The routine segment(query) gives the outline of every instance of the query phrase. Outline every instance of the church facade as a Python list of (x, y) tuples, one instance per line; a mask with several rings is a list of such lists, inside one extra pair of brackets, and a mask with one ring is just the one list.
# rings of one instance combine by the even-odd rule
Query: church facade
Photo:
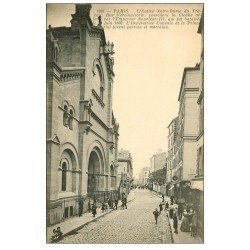
[(119, 135), (119, 126), (113, 114), (112, 107), (114, 71), (113, 44), (106, 41), (105, 33), (99, 17), (99, 24), (94, 26), (90, 17), (91, 4), (76, 4), (75, 12), (72, 16), (71, 27), (49, 27), (46, 33), (47, 39), (47, 53), (46, 57), (47, 83), (46, 137), (47, 141), (46, 155), (47, 191), (47, 225), (52, 225), (77, 214), (79, 201), (82, 199), (86, 211), (88, 201), (95, 202), (101, 202), (111, 196), (117, 196), (117, 182), (116, 177), (118, 141)]

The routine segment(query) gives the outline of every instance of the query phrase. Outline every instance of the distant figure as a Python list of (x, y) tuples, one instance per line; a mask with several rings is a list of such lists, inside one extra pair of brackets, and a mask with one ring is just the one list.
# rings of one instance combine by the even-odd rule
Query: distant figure
[(190, 232), (190, 228), (189, 217), (188, 219), (189, 215), (190, 214), (184, 213), (183, 212), (183, 217), (180, 229), (182, 232)]
[(56, 232), (58, 238), (57, 239), (57, 240), (61, 240), (63, 233), (60, 228), (61, 227), (57, 227)]
[(53, 234), (51, 238), (51, 242), (56, 242), (58, 239), (58, 235), (56, 229), (53, 229)]
[(162, 202), (164, 202), (164, 194), (162, 194)]
[(173, 228), (175, 229), (174, 232), (174, 233), (178, 234), (178, 220), (176, 210), (173, 215)]
[(110, 209), (111, 207), (111, 199), (108, 199), (108, 205)]
[(105, 211), (108, 211), (108, 205), (109, 204), (105, 203)]
[(162, 203), (159, 204), (160, 212), (160, 214), (163, 209), (163, 207)]
[(191, 236), (193, 236), (193, 237), (197, 235), (197, 231), (198, 219), (195, 209), (192, 217), (191, 230)]
[(105, 210), (105, 203), (102, 203), (101, 210), (102, 210), (102, 214)]
[(125, 209), (126, 208), (127, 210), (127, 199), (124, 195), (124, 197), (122, 201), (122, 208)]
[(157, 207), (153, 213), (155, 218), (156, 225), (157, 224), (158, 218), (160, 214), (160, 213), (157, 209)]
[(174, 196), (171, 196), (170, 198), (170, 202), (173, 203), (174, 201)]
[(172, 220), (173, 216), (174, 208), (173, 203), (171, 203), (169, 209), (169, 216)]
[(97, 213), (97, 208), (95, 204), (92, 204), (92, 213), (94, 218)]
[(165, 210), (168, 210), (169, 206), (168, 200), (165, 205)]
[(190, 207), (188, 203), (186, 206), (186, 212), (189, 213), (190, 213)]
[(91, 204), (89, 199), (88, 204), (88, 211), (90, 214), (91, 210)]
[(79, 217), (83, 216), (82, 215), (83, 209), (83, 200), (84, 199), (80, 198), (79, 205)]
[(115, 208), (117, 211), (118, 205), (118, 199), (115, 199)]
[(178, 215), (180, 221), (182, 219), (183, 211), (183, 204), (180, 203), (178, 206)]
[(111, 208), (114, 209), (114, 202), (112, 198), (111, 201)]

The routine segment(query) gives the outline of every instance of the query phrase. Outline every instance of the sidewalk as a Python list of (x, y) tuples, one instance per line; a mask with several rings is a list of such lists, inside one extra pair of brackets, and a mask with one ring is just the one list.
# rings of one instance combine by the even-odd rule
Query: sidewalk
[[(190, 234), (190, 232), (182, 232), (180, 229), (182, 220), (179, 220), (178, 218), (178, 234), (174, 233), (173, 222), (173, 220), (169, 218), (169, 216), (168, 215), (170, 225), (172, 234), (173, 242), (175, 244), (203, 244), (203, 242), (199, 236), (193, 237)], [(170, 205), (170, 197), (166, 196), (164, 196), (165, 201), (168, 201)], [(152, 192), (160, 198), (162, 198), (163, 197), (159, 194), (153, 191)], [(176, 204), (174, 204), (174, 207), (178, 207), (178, 205)]]
[[(64, 237), (76, 231), (77, 231), (89, 223), (94, 221), (100, 218), (113, 211), (117, 211), (109, 208), (107, 212), (102, 213), (101, 208), (98, 208), (97, 211), (96, 217), (93, 217), (92, 213), (87, 213), (89, 212), (84, 213), (81, 217), (76, 216), (68, 219), (66, 221), (47, 227), (47, 243), (50, 243), (51, 239), (51, 237), (53, 234), (53, 229), (60, 227), (62, 232), (63, 232), (63, 237)], [(131, 190), (127, 198), (128, 202), (129, 202), (135, 199), (135, 197), (134, 190)], [(121, 207), (121, 203), (120, 205), (117, 207)]]

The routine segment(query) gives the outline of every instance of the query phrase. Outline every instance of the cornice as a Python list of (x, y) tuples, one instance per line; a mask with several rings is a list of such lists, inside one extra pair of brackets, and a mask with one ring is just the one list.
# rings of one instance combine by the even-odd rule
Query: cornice
[(196, 141), (197, 140), (197, 136), (193, 135), (189, 135), (187, 136), (183, 136), (183, 140), (186, 141)]
[(91, 113), (91, 117), (93, 117), (104, 129), (108, 131), (109, 129), (109, 127), (95, 114), (92, 110)]
[(60, 81), (63, 82), (79, 79), (79, 78), (84, 75), (83, 74), (84, 69), (73, 69), (69, 70), (65, 70), (60, 72)]
[(93, 88), (92, 90), (92, 94), (93, 96), (101, 106), (103, 109), (105, 106), (105, 105), (103, 101), (101, 99), (97, 93)]

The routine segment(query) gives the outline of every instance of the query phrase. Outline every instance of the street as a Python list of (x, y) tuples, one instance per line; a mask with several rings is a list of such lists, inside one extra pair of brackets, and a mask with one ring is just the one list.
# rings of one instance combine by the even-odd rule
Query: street
[(127, 204), (128, 208), (124, 210), (120, 208), (116, 211), (114, 211), (87, 225), (82, 229), (72, 235), (67, 236), (60, 241), (60, 243), (107, 243), (111, 244), (120, 243), (129, 243), (133, 244), (138, 243), (171, 243), (171, 234), (168, 219), (164, 210), (158, 218), (158, 224), (155, 224), (153, 213), (154, 209), (159, 208), (159, 204), (162, 200), (147, 190), (135, 190), (135, 199)]

